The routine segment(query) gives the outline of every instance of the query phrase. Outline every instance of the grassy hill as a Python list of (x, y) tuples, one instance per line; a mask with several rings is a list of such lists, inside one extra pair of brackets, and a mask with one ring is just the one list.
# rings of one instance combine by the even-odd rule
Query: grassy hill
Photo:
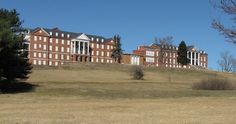
[(48, 123), (82, 123), (86, 124), (109, 123), (115, 123), (119, 124), (130, 123), (138, 123), (142, 124), (153, 123), (162, 123), (166, 124), (173, 123), (204, 123), (208, 124), (215, 123), (234, 123), (236, 112), (236, 90), (222, 91), (212, 91), (192, 90), (191, 88), (193, 83), (201, 81), (202, 79), (218, 77), (219, 78), (226, 78), (232, 81), (236, 86), (236, 76), (233, 74), (223, 73), (206, 70), (169, 69), (152, 67), (144, 68), (144, 80), (132, 80), (130, 73), (132, 66), (125, 65), (99, 64), (73, 64), (60, 67), (35, 67), (28, 82), (36, 86), (33, 92), (10, 94), (4, 94), (0, 95), (0, 123), (37, 123), (41, 124)]

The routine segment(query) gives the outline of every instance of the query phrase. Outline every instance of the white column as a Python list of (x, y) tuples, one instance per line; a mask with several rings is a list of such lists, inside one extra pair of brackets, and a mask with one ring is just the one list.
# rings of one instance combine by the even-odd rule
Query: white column
[(73, 49), (73, 45), (71, 41), (70, 47), (70, 51), (71, 49), (70, 53), (73, 54), (72, 47)]
[(80, 54), (80, 41), (78, 41), (78, 54)]
[(76, 54), (76, 43), (77, 42), (73, 41), (74, 46), (73, 51), (74, 54)]
[(190, 64), (193, 65), (192, 60), (192, 52), (190, 52)]
[(194, 52), (194, 65), (196, 65), (196, 52)]
[(83, 42), (83, 54), (85, 54), (85, 42)]
[(87, 42), (87, 55), (89, 55), (90, 47), (89, 46), (89, 42)]
[(198, 53), (198, 66), (200, 66), (200, 53)]

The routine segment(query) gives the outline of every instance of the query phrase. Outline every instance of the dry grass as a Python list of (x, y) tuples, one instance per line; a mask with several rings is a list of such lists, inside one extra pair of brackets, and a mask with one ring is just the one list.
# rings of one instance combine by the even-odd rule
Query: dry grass
[(169, 70), (150, 68), (145, 69), (145, 80), (133, 80), (129, 73), (129, 67), (116, 65), (111, 67), (106, 68), (101, 65), (85, 65), (89, 67), (62, 67), (58, 69), (53, 69), (47, 68), (42, 70), (38, 69), (34, 70), (28, 82), (35, 85), (39, 85), (34, 92), (13, 94), (0, 94), (0, 123), (15, 124), (64, 124), (62, 123), (71, 124), (77, 123), (82, 124), (152, 124), (160, 123), (165, 124), (177, 123), (208, 124), (222, 123), (233, 124), (236, 122), (236, 91), (196, 91), (191, 89), (192, 84), (208, 77), (223, 77), (236, 82), (236, 77), (232, 74), (218, 73), (209, 71)]

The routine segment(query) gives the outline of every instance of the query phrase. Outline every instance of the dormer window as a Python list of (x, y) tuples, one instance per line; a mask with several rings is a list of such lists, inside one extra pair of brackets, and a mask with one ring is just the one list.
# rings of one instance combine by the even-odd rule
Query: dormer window
[(104, 39), (100, 40), (103, 42), (104, 42)]
[(58, 33), (56, 31), (56, 36), (58, 36)]
[(67, 38), (71, 37), (69, 36), (71, 35), (67, 34)]
[(91, 40), (92, 41), (95, 39), (92, 37)]
[(41, 33), (42, 33), (42, 30), (38, 31)]
[(52, 32), (50, 32), (50, 37), (52, 34)]
[(64, 34), (62, 32), (61, 37), (64, 37)]
[(99, 40), (99, 38), (97, 38), (97, 43)]

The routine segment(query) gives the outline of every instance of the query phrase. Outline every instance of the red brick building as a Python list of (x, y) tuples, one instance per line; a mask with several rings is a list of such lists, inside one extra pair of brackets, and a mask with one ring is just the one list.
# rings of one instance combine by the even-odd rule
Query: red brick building
[[(183, 67), (179, 64), (178, 65), (177, 59), (178, 53), (177, 55), (178, 47), (171, 45), (152, 45), (150, 46), (140, 46), (136, 49), (138, 50), (134, 50), (133, 53), (140, 56), (141, 57), (143, 57), (143, 65), (148, 66), (156, 66), (165, 67), (175, 68), (179, 68)], [(189, 61), (190, 59), (190, 64), (185, 67), (189, 68), (193, 67), (200, 68), (207, 68), (208, 66), (208, 56), (205, 51), (199, 50), (197, 49), (193, 46), (188, 46), (188, 50), (187, 54)]]
[(90, 62), (109, 63), (113, 63), (114, 61), (111, 57), (111, 52), (114, 47), (114, 44), (112, 38), (106, 38), (99, 36), (86, 34), (82, 33), (78, 33), (62, 31), (60, 29), (56, 28), (51, 29), (41, 28), (37, 28), (32, 30), (31, 31), (30, 29), (25, 38), (28, 42), (26, 43), (30, 46), (28, 47), (29, 55), (29, 59), (32, 64), (37, 65), (50, 65), (55, 66), (62, 65), (66, 62)]

